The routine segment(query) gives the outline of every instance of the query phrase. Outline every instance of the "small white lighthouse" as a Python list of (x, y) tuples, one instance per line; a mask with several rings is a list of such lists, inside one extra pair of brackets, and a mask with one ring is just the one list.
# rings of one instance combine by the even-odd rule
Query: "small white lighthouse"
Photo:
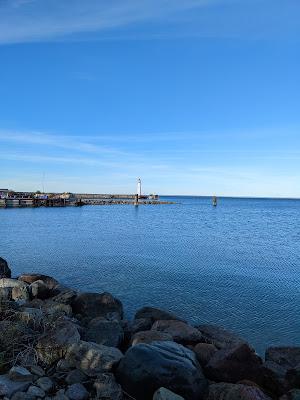
[(142, 193), (141, 183), (141, 179), (139, 178), (138, 177), (137, 186), (137, 192), (138, 198), (140, 198)]

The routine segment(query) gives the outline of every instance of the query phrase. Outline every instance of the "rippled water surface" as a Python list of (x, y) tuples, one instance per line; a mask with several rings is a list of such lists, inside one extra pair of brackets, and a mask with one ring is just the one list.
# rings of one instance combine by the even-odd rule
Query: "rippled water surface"
[(175, 205), (141, 206), (88, 206), (80, 208), (1, 209), (0, 214), (0, 255), (8, 260), (15, 274), (38, 271), (54, 276), (64, 283), (82, 290), (111, 292), (123, 301), (128, 318), (132, 316), (136, 309), (144, 305), (154, 305), (172, 310), (185, 317), (193, 323), (213, 323), (222, 325), (238, 332), (250, 341), (261, 354), (268, 345), (289, 344), (300, 344), (300, 201), (294, 200), (248, 199), (220, 199), (217, 209), (212, 207), (210, 198), (177, 197)]

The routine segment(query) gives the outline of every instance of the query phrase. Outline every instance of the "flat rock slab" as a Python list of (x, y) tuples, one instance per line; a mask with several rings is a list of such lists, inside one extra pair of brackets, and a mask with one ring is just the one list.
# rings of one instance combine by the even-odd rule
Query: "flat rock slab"
[(19, 392), (26, 391), (30, 385), (30, 382), (14, 381), (13, 381), (9, 378), (8, 374), (4, 375), (0, 375), (0, 396), (2, 396), (11, 397), (14, 393)]

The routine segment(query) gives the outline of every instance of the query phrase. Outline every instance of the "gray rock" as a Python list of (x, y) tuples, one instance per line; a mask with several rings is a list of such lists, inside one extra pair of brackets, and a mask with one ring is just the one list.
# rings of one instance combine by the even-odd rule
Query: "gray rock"
[(213, 344), (219, 349), (224, 349), (230, 347), (234, 347), (237, 345), (247, 343), (247, 342), (238, 336), (234, 333), (222, 327), (217, 326), (213, 325), (200, 325), (196, 328), (201, 332), (203, 340), (201, 341), (208, 343)]
[(181, 321), (173, 320), (157, 320), (153, 325), (151, 329), (152, 330), (170, 334), (175, 342), (182, 344), (195, 344), (200, 342), (202, 338), (201, 333), (195, 328)]
[(103, 373), (105, 374), (100, 374), (94, 382), (94, 388), (96, 391), (97, 399), (110, 400), (121, 400), (123, 399), (123, 395), (121, 386), (117, 383), (113, 374), (109, 373)]
[(69, 346), (66, 356), (66, 360), (74, 367), (81, 370), (84, 373), (89, 376), (95, 376), (103, 372), (110, 372), (113, 368), (120, 360), (123, 356), (119, 349), (112, 347), (101, 345), (91, 342), (80, 341), (76, 344)]
[(115, 298), (109, 293), (104, 293), (100, 294), (96, 293), (80, 293), (75, 299), (72, 305), (73, 311), (74, 314), (78, 314), (91, 320), (92, 319), (98, 317), (103, 317), (110, 320), (109, 316), (112, 315), (121, 320), (123, 317), (123, 308), (122, 304), (119, 300)]
[(43, 391), (47, 392), (51, 391), (54, 387), (54, 382), (48, 377), (41, 377), (35, 382), (37, 386), (39, 386)]
[(33, 376), (32, 373), (25, 368), (21, 366), (15, 366), (11, 368), (9, 372), (9, 378), (14, 381), (26, 382), (30, 382), (33, 380)]
[(172, 342), (154, 342), (151, 344), (140, 344), (132, 347), (128, 350), (118, 366), (116, 372), (117, 380), (125, 391), (138, 400), (151, 400), (155, 391), (160, 388), (164, 387), (182, 396), (187, 400), (198, 400), (202, 398), (207, 388), (207, 381), (204, 376), (194, 353), (190, 350), (179, 344)]
[(69, 386), (66, 392), (66, 396), (71, 400), (84, 400), (88, 398), (89, 397), (89, 393), (81, 383), (76, 383), (70, 386)]
[(0, 278), (11, 278), (11, 271), (6, 260), (0, 257)]
[(21, 302), (22, 304), (29, 300), (30, 297), (28, 289), (26, 286), (16, 286), (12, 288), (12, 299), (15, 301)]
[(65, 380), (69, 385), (71, 385), (75, 383), (80, 383), (84, 382), (87, 378), (87, 376), (81, 371), (77, 369), (70, 371), (66, 377)]
[(12, 288), (17, 287), (21, 288), (28, 287), (28, 284), (27, 284), (16, 279), (5, 278), (1, 278), (0, 281), (0, 288), (7, 288), (5, 287)]
[(216, 353), (217, 349), (213, 344), (203, 343), (198, 343), (194, 348), (194, 353), (195, 351), (198, 360), (201, 366), (205, 366), (210, 360), (215, 353)]
[(152, 307), (143, 307), (136, 312), (134, 319), (150, 319), (152, 324), (156, 321), (159, 320), (177, 320), (185, 322), (185, 321), (173, 313), (160, 309)]
[(40, 338), (37, 344), (36, 349), (38, 353), (39, 357), (45, 364), (50, 365), (55, 362), (64, 357), (67, 351), (68, 347), (72, 344), (79, 343), (80, 337), (78, 330), (75, 325), (70, 322), (62, 320), (58, 322), (56, 326), (54, 326), (52, 330), (48, 332)]
[(176, 394), (165, 388), (160, 388), (154, 393), (153, 400), (184, 400), (184, 398), (183, 397)]
[(119, 321), (108, 321), (100, 317), (98, 317), (91, 320), (88, 325), (87, 330), (84, 336), (84, 340), (91, 342), (96, 342), (95, 343), (113, 347), (118, 347), (122, 342), (124, 335), (123, 330)]
[(151, 343), (157, 341), (173, 341), (173, 337), (170, 334), (153, 330), (149, 330), (151, 331), (141, 331), (134, 334), (131, 340), (131, 345), (133, 346), (142, 343)]
[(44, 398), (45, 396), (45, 391), (39, 387), (35, 386), (30, 386), (27, 392), (27, 393), (36, 398)]
[(6, 375), (0, 375), (0, 396), (4, 396), (11, 397), (14, 393), (19, 392), (26, 391), (30, 385), (30, 382), (17, 381), (13, 381), (10, 379), (8, 374), (4, 374)]

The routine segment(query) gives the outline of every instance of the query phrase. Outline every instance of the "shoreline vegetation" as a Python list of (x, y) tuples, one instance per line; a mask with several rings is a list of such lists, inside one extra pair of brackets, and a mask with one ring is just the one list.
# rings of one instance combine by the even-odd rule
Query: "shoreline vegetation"
[(26, 273), (14, 279), (6, 261), (0, 257), (0, 397), (4, 399), (23, 400), (45, 399), (66, 400), (85, 400), (89, 399), (114, 400), (264, 400), (272, 399), (300, 400), (300, 347), (271, 347), (266, 350), (264, 359), (260, 358), (249, 344), (237, 335), (219, 326), (209, 325), (192, 326), (182, 317), (161, 309), (149, 306), (138, 309), (133, 320), (125, 320), (122, 302), (109, 293), (95, 293), (79, 292), (62, 285), (53, 277), (35, 273)]

